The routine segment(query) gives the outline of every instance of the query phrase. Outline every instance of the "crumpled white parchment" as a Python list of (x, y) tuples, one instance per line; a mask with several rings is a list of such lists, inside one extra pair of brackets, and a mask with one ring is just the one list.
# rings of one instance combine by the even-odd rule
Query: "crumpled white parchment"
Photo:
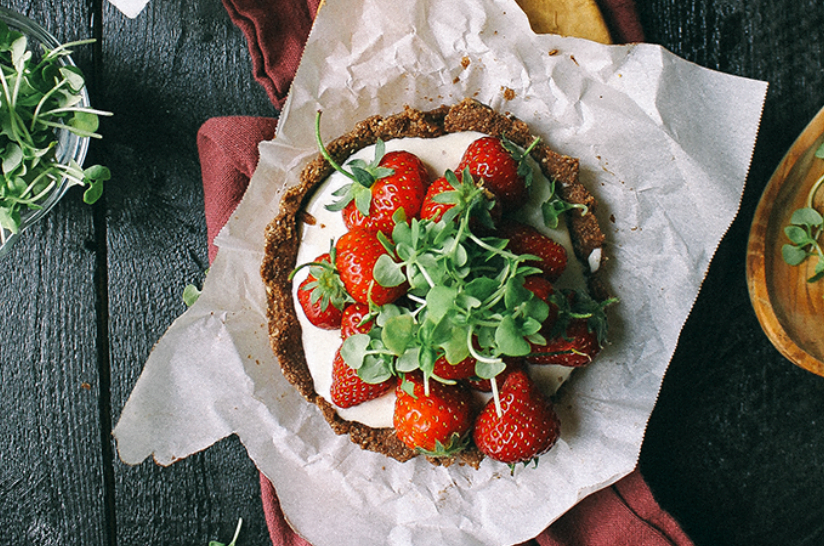
[(109, 0), (111, 4), (119, 10), (125, 15), (130, 18), (136, 18), (148, 3), (149, 0)]

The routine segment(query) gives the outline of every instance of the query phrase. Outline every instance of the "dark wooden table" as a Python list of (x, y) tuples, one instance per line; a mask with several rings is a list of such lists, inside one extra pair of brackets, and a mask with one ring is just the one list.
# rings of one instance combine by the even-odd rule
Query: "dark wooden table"
[[(129, 20), (103, 0), (3, 0), (3, 5), (18, 10), (43, 24), (62, 41), (94, 36), (99, 43), (78, 49), (74, 57), (87, 74), (94, 105), (116, 114), (102, 121), (103, 140), (92, 144), (89, 161), (106, 164), (115, 174), (101, 202), (92, 207), (82, 204), (79, 191), (71, 191), (43, 223), (32, 228), (0, 265), (0, 439), (0, 543), (18, 545), (204, 545), (217, 537), (227, 543), (240, 516), (245, 520), (240, 546), (268, 543), (260, 501), (257, 471), (235, 437), (164, 469), (149, 461), (132, 468), (117, 459), (110, 433), (151, 349), (170, 323), (185, 310), (181, 295), (186, 283), (201, 283), (207, 264), (206, 231), (195, 134), (209, 117), (238, 114), (277, 116), (261, 87), (253, 80), (245, 41), (218, 0), (153, 0), (137, 19)], [(636, 0), (647, 39), (705, 67), (770, 82), (761, 130), (739, 216), (721, 244), (680, 340), (649, 425), (639, 464), (660, 503), (676, 517), (698, 545), (824, 545), (824, 381), (784, 360), (763, 334), (750, 306), (745, 281), (745, 248), (750, 224), (761, 190), (790, 144), (824, 103), (824, 9), (817, 0)]]

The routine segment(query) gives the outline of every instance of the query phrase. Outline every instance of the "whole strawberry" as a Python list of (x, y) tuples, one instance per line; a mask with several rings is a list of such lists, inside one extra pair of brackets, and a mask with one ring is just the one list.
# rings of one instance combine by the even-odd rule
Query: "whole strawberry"
[(431, 219), (434, 223), (441, 220), (450, 221), (459, 219), (461, 214), (468, 214), (472, 217), (473, 225), (492, 229), (501, 216), (501, 207), (497, 197), (489, 191), (477, 185), (468, 171), (462, 174), (460, 178), (452, 171), (447, 171), (444, 176), (437, 179), (428, 186), (420, 211), (420, 219)]
[(457, 202), (457, 194), (454, 199), (450, 198), (436, 197), (447, 192), (457, 192), (458, 190), (444, 175), (432, 182), (427, 189), (420, 211), (420, 218), (432, 220), (434, 222), (441, 220), (446, 212), (456, 206)]
[(307, 277), (299, 286), (297, 294), (299, 302), (308, 320), (314, 325), (323, 329), (338, 329), (341, 325), (342, 311), (349, 297), (339, 276), (332, 265), (330, 253), (326, 253), (316, 258), (309, 265), (310, 269)]
[(395, 391), (396, 399), (393, 421), (397, 436), (406, 446), (433, 457), (444, 457), (457, 453), (465, 447), (473, 422), (472, 396), (467, 387), (460, 383), (449, 385), (430, 379), (428, 395), (426, 392), (421, 374), (407, 374), (398, 384)]
[(392, 233), (395, 223), (393, 217), (399, 209), (403, 208), (405, 218), (410, 219), (418, 215), (425, 195), (429, 180), (427, 171), (420, 159), (412, 153), (404, 151), (387, 152), (378, 163), (380, 167), (391, 170), (392, 174), (376, 179), (369, 188), (369, 203), (368, 208), (362, 205), (357, 195), (343, 208), (343, 220), (348, 229), (360, 227), (378, 230), (388, 235)]
[(341, 319), (341, 338), (345, 339), (350, 336), (359, 333), (364, 334), (368, 334), (372, 327), (373, 323), (370, 319), (364, 322), (365, 318), (370, 315), (370, 309), (368, 305), (356, 302), (345, 305)]
[(379, 397), (392, 390), (395, 384), (396, 380), (392, 378), (377, 384), (372, 384), (364, 381), (357, 375), (357, 371), (349, 366), (342, 358), (339, 347), (335, 354), (333, 362), (331, 393), (332, 402), (342, 408), (348, 408)]
[(499, 417), (493, 400), (489, 401), (476, 419), (473, 437), (475, 444), (482, 453), (492, 459), (512, 466), (522, 462), (526, 463), (547, 452), (556, 443), (560, 429), (560, 423), (551, 402), (535, 385), (524, 371), (519, 370), (510, 374), (505, 381), (499, 393), (501, 412)]
[(546, 345), (533, 345), (531, 349), (533, 352), (526, 358), (531, 364), (554, 364), (575, 367), (580, 367), (590, 363), (601, 350), (601, 345), (597, 332), (590, 328), (587, 319), (576, 318), (569, 321), (564, 332), (549, 340)]
[(565, 248), (554, 240), (538, 231), (535, 227), (510, 220), (501, 224), (497, 233), (498, 237), (509, 240), (506, 249), (516, 254), (530, 254), (538, 257), (537, 261), (532, 260), (527, 263), (540, 269), (548, 280), (552, 282), (557, 281), (566, 268), (568, 260), (568, 256)]
[(336, 253), (335, 263), (341, 279), (348, 293), (356, 301), (368, 305), (370, 301), (375, 305), (380, 306), (394, 301), (405, 293), (408, 286), (404, 283), (393, 286), (383, 286), (375, 280), (374, 268), (380, 257), (389, 253), (378, 237), (377, 232), (367, 229), (354, 229), (347, 232), (338, 239), (335, 245)]
[(350, 182), (338, 189), (334, 194), (337, 199), (325, 208), (334, 211), (343, 211), (344, 222), (349, 229), (360, 227), (378, 230), (387, 235), (391, 234), (395, 224), (394, 214), (402, 208), (404, 219), (410, 219), (418, 215), (429, 181), (428, 172), (419, 158), (408, 151), (385, 152), (385, 144), (380, 138), (375, 142), (375, 158), (369, 163), (359, 159), (351, 160), (345, 168), (337, 163), (323, 144), (320, 132), (320, 111), (315, 119), (315, 137), (321, 155), (334, 169), (348, 178)]
[(441, 379), (452, 380), (456, 380), (467, 379), (475, 376), (476, 359), (470, 356), (461, 361), (454, 364), (449, 363), (445, 356), (440, 356), (435, 360), (433, 374)]
[(521, 152), (511, 141), (490, 136), (485, 136), (473, 141), (464, 153), (457, 169), (458, 173), (468, 169), (473, 177), (483, 179), (483, 184), (499, 198), (504, 213), (520, 208), (528, 198), (529, 188), (532, 182), (532, 170), (526, 160), (531, 147), (537, 144), (537, 138), (527, 151)]
[[(505, 366), (504, 370), (494, 377), (499, 392), (507, 377), (516, 370), (523, 370), (525, 367), (524, 360), (512, 357), (514, 358), (504, 358), (504, 362)], [(491, 379), (483, 379), (477, 378), (475, 379), (469, 379), (468, 382), (469, 386), (475, 390), (488, 393), (492, 391)]]

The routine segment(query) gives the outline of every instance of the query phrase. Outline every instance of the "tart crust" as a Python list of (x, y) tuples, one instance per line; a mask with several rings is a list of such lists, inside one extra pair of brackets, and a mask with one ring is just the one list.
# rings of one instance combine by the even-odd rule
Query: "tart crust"
[[(335, 169), (319, 154), (301, 172), (298, 184), (286, 190), (281, 200), (279, 213), (267, 227), (265, 253), (261, 269), (268, 299), (267, 314), (270, 343), (285, 377), (307, 401), (317, 405), (334, 432), (340, 435), (349, 435), (350, 439), (364, 449), (380, 453), (402, 462), (409, 460), (417, 455), (397, 438), (392, 428), (375, 428), (341, 418), (332, 404), (317, 393), (307, 365), (302, 340), (302, 332), (292, 294), (292, 284), (288, 277), (296, 265), (301, 224), (314, 222), (302, 210), (312, 193)], [(457, 104), (426, 111), (406, 107), (402, 112), (386, 117), (372, 116), (356, 124), (351, 131), (329, 143), (327, 149), (331, 157), (340, 164), (357, 151), (378, 141), (409, 137), (433, 138), (449, 133), (474, 131), (500, 137), (504, 135), (525, 150), (535, 138), (525, 123), (513, 117), (502, 114), (473, 99), (465, 99)], [(594, 213), (595, 199), (579, 180), (579, 164), (578, 159), (558, 154), (541, 142), (530, 152), (547, 178), (558, 180), (557, 189), (562, 198), (570, 203), (587, 205), (587, 214), (566, 214), (568, 226), (575, 253), (589, 273), (588, 258), (593, 251), (603, 247), (604, 237)], [(472, 446), (452, 459), (430, 459), (431, 463), (448, 465), (455, 461), (477, 467), (484, 456)], [(588, 275), (588, 282), (593, 298), (604, 300), (607, 293), (597, 273)]]

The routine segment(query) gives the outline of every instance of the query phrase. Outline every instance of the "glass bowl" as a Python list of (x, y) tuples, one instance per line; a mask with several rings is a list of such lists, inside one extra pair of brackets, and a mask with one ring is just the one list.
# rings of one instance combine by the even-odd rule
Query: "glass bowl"
[[(0, 227), (0, 257), (4, 256), (18, 239), (21, 233), (44, 217), (64, 195), (69, 186), (68, 180), (64, 177), (47, 195), (37, 202), (39, 209), (24, 208), (21, 212), (21, 224), (17, 233), (13, 233)], [(6, 8), (0, 7), (0, 19), (11, 29), (26, 35), (29, 49), (38, 54), (41, 50), (41, 44), (50, 49), (58, 47), (61, 43), (39, 24), (24, 16)], [(82, 166), (88, 150), (89, 138), (79, 136), (68, 130), (56, 129), (57, 141), (56, 158), (59, 163), (67, 164), (73, 159), (77, 164)], [(89, 107), (90, 103), (86, 87), (80, 91), (81, 100), (78, 106)], [(76, 66), (70, 56), (63, 56), (57, 61), (63, 66)]]

